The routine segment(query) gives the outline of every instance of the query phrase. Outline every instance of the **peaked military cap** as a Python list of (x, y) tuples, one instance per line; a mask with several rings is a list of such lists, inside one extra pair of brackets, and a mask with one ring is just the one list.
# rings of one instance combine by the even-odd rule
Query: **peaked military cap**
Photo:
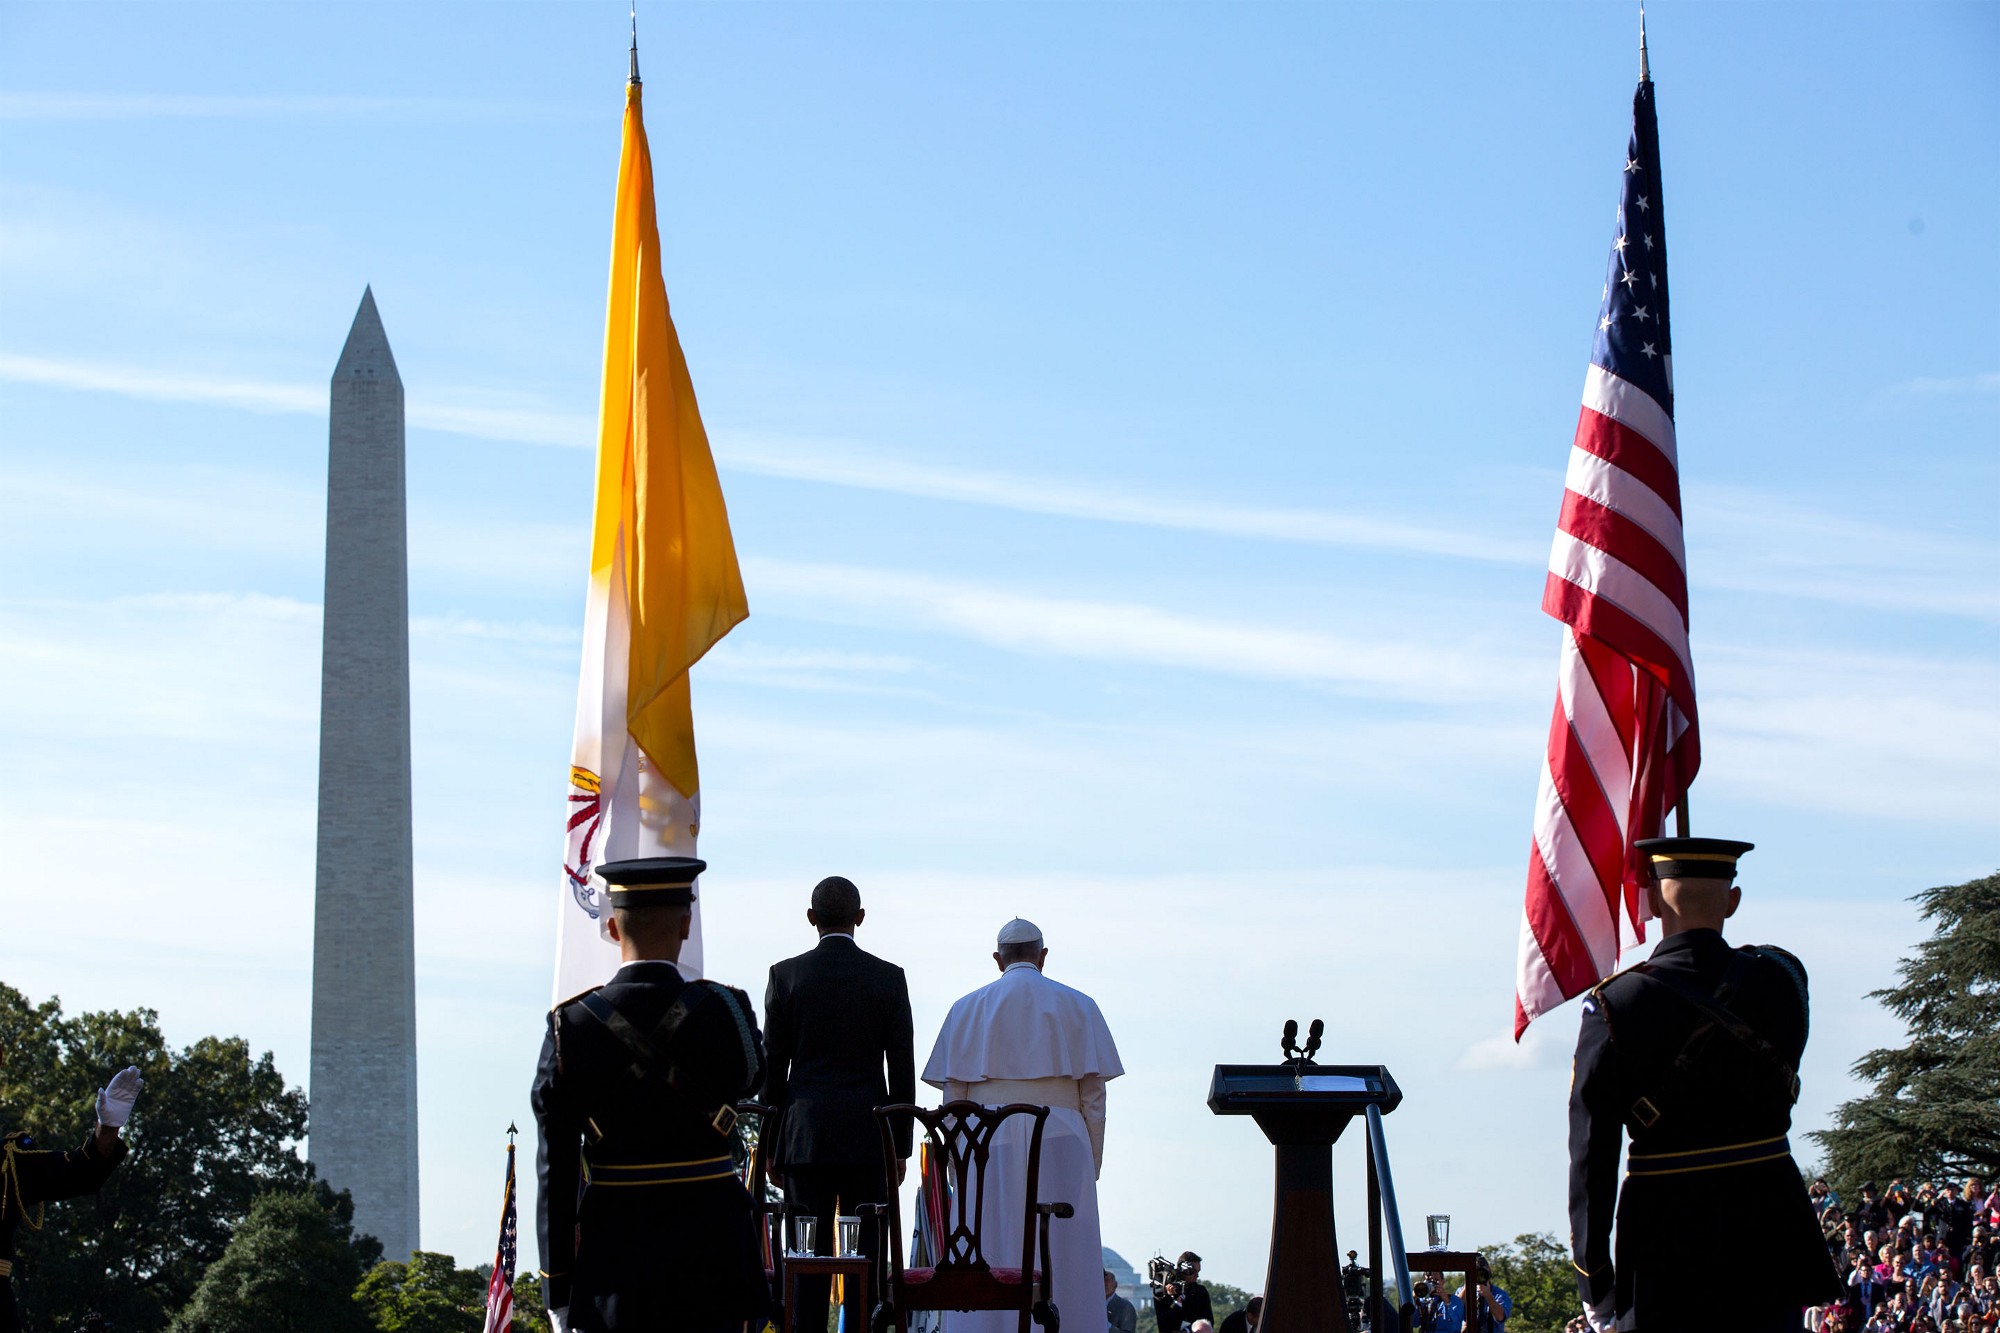
[(694, 897), (693, 888), (695, 880), (706, 868), (705, 861), (692, 857), (663, 856), (631, 859), (601, 864), (594, 873), (604, 881), (611, 905), (629, 907), (654, 904), (671, 906), (692, 904)]
[(1664, 837), (1637, 840), (1634, 845), (1646, 857), (1656, 878), (1687, 878), (1734, 879), (1738, 858), (1754, 847), (1754, 843), (1723, 839), (1699, 837)]

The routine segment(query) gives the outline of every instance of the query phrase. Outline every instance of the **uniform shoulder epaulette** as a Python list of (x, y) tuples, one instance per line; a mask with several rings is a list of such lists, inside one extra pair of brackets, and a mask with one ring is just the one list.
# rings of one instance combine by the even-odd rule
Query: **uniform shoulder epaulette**
[(1602, 979), (1591, 988), (1588, 994), (1594, 996), (1602, 991), (1612, 983), (1627, 975), (1635, 972), (1646, 965), (1646, 960), (1641, 960), (1617, 971)]
[(1801, 1007), (1809, 1013), (1810, 1002), (1808, 986), (1804, 965), (1795, 955), (1779, 946), (1764, 944), (1743, 947), (1743, 951), (1764, 961), (1778, 965), (1791, 983)]
[(549, 1011), (552, 1015), (558, 1013), (568, 1006), (602, 989), (602, 984), (590, 987), (556, 1003)]

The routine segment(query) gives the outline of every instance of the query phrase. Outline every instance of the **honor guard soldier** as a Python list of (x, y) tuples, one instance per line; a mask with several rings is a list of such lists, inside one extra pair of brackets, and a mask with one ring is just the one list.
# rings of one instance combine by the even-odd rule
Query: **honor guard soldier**
[(597, 872), (608, 889), (611, 934), (624, 962), (610, 981), (552, 1010), (531, 1097), (539, 1134), (538, 1236), (546, 1301), (557, 1327), (584, 1333), (733, 1331), (766, 1312), (769, 1299), (751, 1201), (732, 1164), (734, 1103), (757, 1088), (764, 1074), (764, 1049), (749, 1000), (740, 990), (683, 975), (676, 963), (690, 928), (694, 881), (706, 864), (690, 857), (656, 857), (603, 864)]
[[(1650, 866), (1649, 901), (1664, 936), (1648, 960), (1601, 982), (1583, 1002), (1570, 1102), (1570, 1240), (1580, 1290), (1593, 1329), (1651, 1333), (1797, 1333), (1803, 1307), (1835, 1300), (1842, 1292), (1787, 1141), (1809, 1015), (1806, 971), (1794, 956), (1774, 946), (1730, 947), (1721, 929), (1742, 893), (1733, 883), (1737, 861), (1753, 844), (1712, 838), (1656, 838), (1635, 844)], [(1755, 1238), (1756, 1263), (1718, 1265), (1701, 1262), (1691, 1240), (1704, 1234), (1720, 1211), (1742, 1235)], [(1622, 1131), (1631, 1135), (1625, 1180), (1616, 1179)], [(1615, 1198), (1617, 1230), (1615, 1262), (1611, 1246)]]
[(17, 1333), (22, 1328), (13, 1289), (13, 1242), (16, 1229), (23, 1225), (38, 1231), (44, 1223), (45, 1203), (98, 1192), (128, 1151), (120, 1136), (144, 1083), (136, 1067), (126, 1067), (97, 1095), (97, 1127), (76, 1151), (42, 1149), (26, 1132), (9, 1132), (0, 1141), (0, 1333)]

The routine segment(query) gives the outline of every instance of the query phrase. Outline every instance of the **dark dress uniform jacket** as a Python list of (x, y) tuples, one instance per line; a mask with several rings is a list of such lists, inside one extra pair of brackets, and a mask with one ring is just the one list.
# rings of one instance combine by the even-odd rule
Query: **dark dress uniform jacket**
[[(879, 1105), (915, 1102), (912, 1018), (904, 970), (859, 948), (849, 936), (828, 935), (812, 950), (771, 967), (765, 1001), (765, 1024), (769, 1053), (769, 1072), (765, 1100), (780, 1118), (773, 1160), (779, 1170), (826, 1166), (879, 1166), (884, 1162), (880, 1132), (872, 1110)], [(906, 1120), (896, 1127), (898, 1155), (908, 1157), (912, 1146), (912, 1125)]]
[(94, 1133), (77, 1151), (42, 1150), (29, 1135), (18, 1133), (7, 1134), (0, 1150), (0, 1230), (0, 1333), (16, 1333), (21, 1328), (13, 1290), (12, 1265), (16, 1229), (24, 1224), (38, 1230), (43, 1220), (43, 1203), (97, 1192), (128, 1151), (121, 1139), (109, 1155), (99, 1153)]
[[(1734, 950), (1716, 930), (1687, 930), (1663, 940), (1647, 962), (1604, 981), (1584, 1002), (1573, 1074), (1570, 1113), (1570, 1201), (1572, 1250), (1584, 1303), (1595, 1306), (1614, 1292), (1622, 1326), (1643, 1333), (1713, 1333), (1797, 1326), (1800, 1308), (1837, 1298), (1841, 1289), (1787, 1142), (1797, 1067), (1809, 1031), (1805, 969), (1791, 955), (1768, 945)], [(1700, 1246), (1720, 1219), (1754, 1247), (1756, 1263), (1715, 1265), (1704, 1260)], [(1715, 1017), (1670, 988), (1669, 981), (1716, 999), (1764, 1043), (1764, 1051), (1733, 1036)], [(1632, 1134), (1623, 1190), (1616, 1176), (1621, 1132)], [(1617, 1201), (1615, 1266), (1611, 1245), (1614, 1197)], [(1723, 986), (1737, 960), (1734, 987)]]
[(763, 1076), (763, 1048), (747, 995), (708, 981), (685, 982), (672, 963), (627, 963), (597, 992), (648, 1038), (684, 991), (692, 1004), (670, 1043), (659, 1049), (687, 1078), (683, 1088), (637, 1070), (632, 1051), (576, 997), (552, 1011), (531, 1096), (539, 1130), (538, 1237), (547, 1304), (569, 1312), (570, 1326), (582, 1333), (732, 1328), (766, 1310), (769, 1300), (752, 1203), (730, 1160), (734, 1141), (709, 1119), (716, 1108), (747, 1095)]

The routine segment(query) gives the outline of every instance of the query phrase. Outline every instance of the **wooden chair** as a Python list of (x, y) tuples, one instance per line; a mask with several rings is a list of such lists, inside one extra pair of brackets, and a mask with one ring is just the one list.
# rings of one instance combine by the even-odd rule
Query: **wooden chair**
[[(876, 1107), (885, 1161), (892, 1175), (896, 1161), (894, 1127), (906, 1117), (920, 1125), (951, 1189), (945, 1212), (946, 1229), (932, 1266), (905, 1268), (899, 1194), (893, 1190), (887, 1205), (864, 1205), (860, 1211), (878, 1226), (877, 1267), (873, 1285), (878, 1297), (871, 1321), (874, 1333), (906, 1333), (909, 1313), (920, 1310), (1018, 1310), (1018, 1333), (1028, 1333), (1031, 1319), (1049, 1333), (1059, 1333), (1059, 1313), (1051, 1298), (1050, 1220), (1074, 1216), (1070, 1202), (1039, 1202), (1039, 1163), (1048, 1107), (1017, 1103), (991, 1109), (962, 1099), (931, 1110), (909, 1105)], [(990, 1263), (980, 1227), (990, 1151), (996, 1131), (1015, 1115), (1032, 1119), (1021, 1220), (1022, 1245), (1017, 1267)]]

